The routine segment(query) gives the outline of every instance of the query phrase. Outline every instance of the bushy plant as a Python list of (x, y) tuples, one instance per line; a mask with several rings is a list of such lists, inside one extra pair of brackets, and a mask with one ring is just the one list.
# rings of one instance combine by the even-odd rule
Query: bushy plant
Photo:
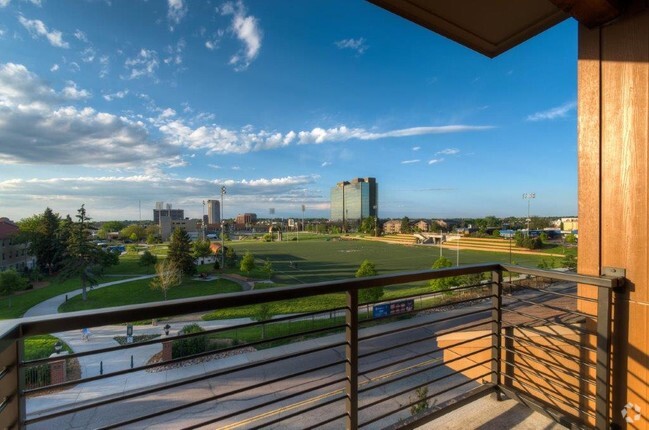
[(20, 275), (19, 273), (12, 269), (0, 272), (0, 295), (6, 295), (11, 293), (15, 291), (19, 291), (27, 289), (30, 284), (27, 279)]
[[(174, 340), (172, 344), (172, 358), (178, 358), (201, 353), (206, 351), (207, 347), (207, 341), (206, 336), (197, 336), (189, 338)], [(191, 324), (183, 327), (179, 333), (180, 335), (204, 332), (205, 330), (197, 324)]]

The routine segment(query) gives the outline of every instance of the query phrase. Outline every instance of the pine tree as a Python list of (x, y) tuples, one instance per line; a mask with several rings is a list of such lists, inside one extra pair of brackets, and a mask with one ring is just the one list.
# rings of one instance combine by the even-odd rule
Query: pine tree
[(189, 236), (185, 230), (177, 227), (172, 234), (168, 250), (168, 254), (167, 258), (171, 261), (181, 270), (184, 275), (194, 275), (197, 271), (192, 253), (192, 245)]

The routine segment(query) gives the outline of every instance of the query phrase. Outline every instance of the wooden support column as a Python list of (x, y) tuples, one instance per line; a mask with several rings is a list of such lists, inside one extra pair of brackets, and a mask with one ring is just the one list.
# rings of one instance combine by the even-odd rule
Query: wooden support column
[[(649, 10), (645, 2), (636, 1), (626, 14), (611, 24), (591, 30), (582, 25), (579, 30), (578, 97), (579, 211), (579, 273), (599, 275), (604, 267), (626, 268), (628, 294), (618, 298), (613, 310), (612, 399), (611, 415), (614, 422), (624, 428), (649, 429), (649, 177)], [(621, 411), (626, 403), (639, 405), (642, 417), (630, 424), (624, 421)], [(596, 290), (580, 285), (580, 293), (595, 298)], [(593, 306), (582, 301), (579, 308), (594, 315)]]

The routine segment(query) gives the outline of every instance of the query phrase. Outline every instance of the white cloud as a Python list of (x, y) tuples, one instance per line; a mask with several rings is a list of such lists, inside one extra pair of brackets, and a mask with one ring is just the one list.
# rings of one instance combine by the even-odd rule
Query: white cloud
[(104, 94), (103, 97), (106, 101), (112, 101), (116, 99), (123, 99), (130, 92), (127, 90), (123, 90), (110, 94)]
[(41, 20), (31, 20), (27, 19), (21, 15), (18, 17), (19, 21), (23, 26), (34, 38), (41, 37), (45, 37), (49, 42), (53, 46), (61, 48), (69, 48), (69, 44), (63, 40), (62, 33), (56, 30), (48, 31), (47, 27)]
[(231, 169), (237, 171), (241, 170), (241, 167), (239, 166), (232, 166)]
[(35, 5), (40, 7), (42, 6), (41, 1), (42, 0), (25, 0)]
[(74, 62), (70, 62), (69, 65), (69, 70), (74, 73), (75, 73), (79, 72), (81, 68), (80, 67), (78, 63)]
[(407, 160), (401, 161), (401, 164), (411, 164), (418, 163), (421, 161), (418, 159), (415, 159), (411, 160)]
[(414, 146), (416, 147), (412, 147), (412, 151), (418, 151), (422, 148), (419, 146)]
[(117, 167), (145, 167), (177, 164), (178, 150), (162, 142), (153, 141), (144, 123), (109, 113), (96, 111), (90, 107), (78, 108), (69, 104), (90, 97), (90, 92), (78, 88), (74, 82), (69, 81), (62, 90), (57, 92), (24, 66), (17, 63), (0, 64), (0, 164), (15, 164), (20, 163)]
[(327, 167), (333, 164), (330, 162), (325, 161), (325, 163), (324, 161), (321, 165), (321, 167)]
[(217, 46), (216, 46), (215, 42), (208, 40), (205, 43), (206, 48), (210, 49), (208, 50), (212, 50), (216, 49)]
[(0, 0), (0, 8), (3, 8), (8, 6), (11, 0)]
[(60, 94), (65, 98), (69, 100), (77, 100), (86, 99), (92, 96), (89, 91), (82, 89), (78, 89), (76, 83), (72, 81), (68, 81), (66, 87), (64, 87)]
[(185, 16), (188, 10), (186, 6), (182, 0), (168, 0), (168, 14), (167, 14), (169, 21), (173, 24), (169, 27), (173, 32), (174, 25), (178, 25)]
[(454, 148), (449, 148), (436, 152), (435, 156), (436, 155), (455, 155), (459, 153), (460, 152), (458, 149)]
[(159, 65), (158, 55), (156, 51), (154, 50), (141, 49), (135, 57), (126, 59), (124, 67), (130, 72), (126, 79), (136, 79), (142, 77), (149, 77), (154, 78)]
[(83, 62), (93, 62), (96, 56), (96, 53), (94, 49), (90, 47), (88, 47), (81, 52), (81, 58)]
[(537, 112), (533, 114), (527, 116), (526, 121), (534, 121), (551, 120), (559, 118), (564, 118), (572, 111), (576, 108), (576, 104), (575, 100), (570, 102), (567, 102), (559, 106), (543, 111)]
[(365, 42), (365, 39), (361, 37), (357, 39), (343, 39), (335, 42), (335, 45), (340, 49), (349, 49), (355, 51), (358, 55), (362, 55), (368, 48)]
[(163, 60), (165, 64), (174, 64), (178, 65), (182, 64), (182, 55), (186, 44), (184, 40), (181, 38), (175, 46), (170, 45), (166, 47), (166, 52), (170, 55)]
[(77, 29), (74, 34), (74, 37), (81, 41), (86, 42), (87, 44), (88, 40), (86, 34), (82, 31), (78, 29)]
[(431, 165), (439, 163), (445, 160), (442, 158), (438, 158), (440, 159), (432, 159), (428, 161), (428, 164)]
[(186, 147), (192, 150), (204, 150), (209, 154), (217, 153), (222, 154), (234, 153), (241, 154), (250, 152), (280, 148), (295, 144), (322, 144), (328, 142), (342, 142), (350, 140), (374, 140), (432, 134), (465, 132), (491, 129), (491, 126), (454, 125), (433, 127), (418, 127), (380, 132), (370, 132), (362, 128), (351, 129), (344, 126), (326, 129), (317, 127), (309, 131), (283, 133), (265, 130), (255, 131), (250, 125), (239, 130), (233, 130), (214, 125), (191, 127), (181, 119), (174, 119), (162, 124), (158, 123), (160, 130), (170, 144)]
[(59, 65), (57, 64), (53, 64), (50, 69), (51, 72), (55, 72), (59, 70)]
[(232, 20), (230, 29), (233, 33), (244, 45), (242, 49), (230, 58), (229, 64), (233, 66), (236, 71), (242, 71), (248, 68), (250, 64), (258, 55), (261, 48), (262, 34), (257, 18), (251, 15), (246, 15), (247, 12), (242, 0), (235, 3), (227, 2), (221, 9), (222, 15), (232, 15)]
[(103, 78), (107, 76), (109, 71), (109, 65), (110, 61), (108, 56), (106, 54), (105, 56), (101, 56), (99, 59), (100, 68), (99, 77)]

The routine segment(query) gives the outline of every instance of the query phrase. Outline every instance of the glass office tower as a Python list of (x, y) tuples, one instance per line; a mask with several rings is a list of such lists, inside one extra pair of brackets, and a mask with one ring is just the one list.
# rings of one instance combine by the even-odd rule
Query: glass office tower
[(359, 221), (367, 217), (376, 217), (378, 213), (378, 185), (375, 178), (355, 178), (349, 181), (344, 181), (339, 183), (331, 189), (331, 208), (330, 221)]

